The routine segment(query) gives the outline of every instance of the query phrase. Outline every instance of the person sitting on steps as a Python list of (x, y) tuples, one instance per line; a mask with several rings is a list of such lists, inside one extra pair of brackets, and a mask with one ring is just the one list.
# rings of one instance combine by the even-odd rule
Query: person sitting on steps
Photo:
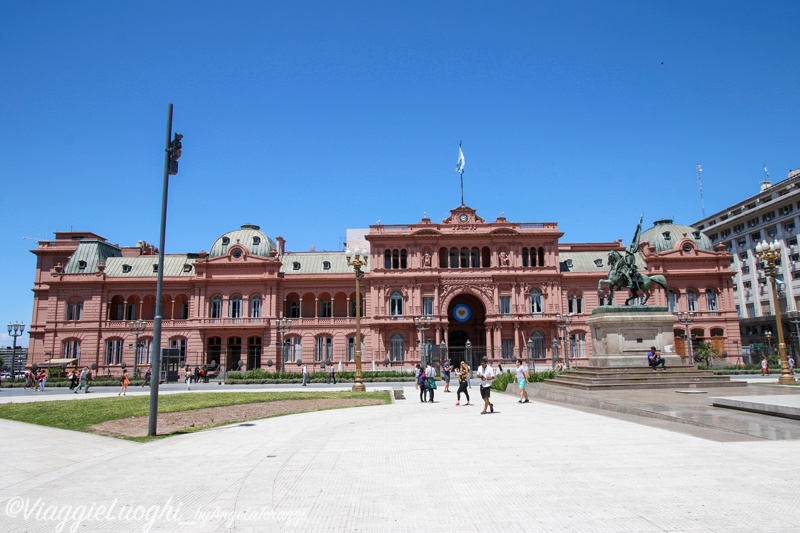
[(651, 346), (650, 351), (648, 354), (648, 365), (653, 368), (653, 372), (657, 371), (657, 367), (660, 365), (663, 371), (666, 371), (665, 362), (658, 352), (654, 346)]

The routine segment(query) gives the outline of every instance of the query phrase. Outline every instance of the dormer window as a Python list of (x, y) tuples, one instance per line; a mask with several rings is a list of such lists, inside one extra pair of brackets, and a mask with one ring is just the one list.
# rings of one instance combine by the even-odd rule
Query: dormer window
[(184, 272), (187, 273), (192, 271), (192, 265), (187, 263), (188, 264), (184, 264), (183, 269)]
[(596, 267), (601, 268), (603, 267), (603, 260), (601, 259), (596, 259), (594, 262), (596, 266)]
[(568, 268), (572, 268), (573, 266), (573, 260), (571, 259), (567, 259), (565, 262), (565, 263)]
[(301, 266), (302, 265), (298, 262), (293, 262), (293, 270), (300, 270)]
[(258, 236), (254, 236), (253, 239), (253, 245), (260, 245), (261, 241), (260, 237)]
[(331, 268), (331, 263), (328, 261), (324, 261), (323, 264), (323, 269), (326, 270), (330, 270)]
[(125, 264), (123, 264), (122, 267), (122, 272), (125, 273), (130, 273), (132, 269), (131, 265)]
[(665, 240), (671, 240), (671, 233), (668, 231), (664, 231), (666, 232), (662, 232), (662, 235)]
[[(699, 231), (695, 231), (694, 233), (693, 231), (693, 235), (695, 239), (700, 239), (700, 233)], [(726, 236), (728, 235), (723, 235), (723, 237)]]
[(156, 263), (157, 264), (153, 264), (153, 272), (156, 273), (158, 272), (158, 264)]
[(227, 237), (223, 237), (222, 240), (222, 244), (224, 245), (228, 245), (230, 243), (230, 239)]
[(79, 270), (83, 270), (85, 269), (87, 265), (86, 261), (84, 261), (82, 260), (78, 262), (78, 268)]

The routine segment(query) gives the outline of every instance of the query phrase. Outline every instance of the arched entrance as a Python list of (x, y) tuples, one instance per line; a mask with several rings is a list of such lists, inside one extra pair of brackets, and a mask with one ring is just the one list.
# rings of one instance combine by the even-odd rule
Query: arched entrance
[[(459, 366), (461, 361), (465, 361), (474, 369), (481, 357), (486, 355), (485, 307), (479, 298), (470, 294), (462, 294), (453, 298), (448, 307), (448, 357), (454, 366)], [(465, 349), (468, 340), (471, 345), (470, 350)]]

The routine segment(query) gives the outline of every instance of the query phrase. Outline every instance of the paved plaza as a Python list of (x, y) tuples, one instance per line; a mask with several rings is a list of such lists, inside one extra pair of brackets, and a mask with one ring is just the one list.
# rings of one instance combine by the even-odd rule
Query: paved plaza
[[(0, 420), (5, 455), (0, 474), (0, 531), (222, 531), (341, 532), (359, 531), (502, 532), (538, 531), (603, 532), (786, 532), (798, 530), (800, 485), (797, 463), (800, 440), (722, 439), (688, 433), (679, 425), (661, 421), (643, 425), (636, 417), (536, 400), (520, 405), (514, 396), (493, 392), (495, 414), (480, 415), (481, 406), (455, 406), (455, 394), (437, 391), (435, 404), (420, 403), (412, 384), (405, 384), (405, 398), (389, 405), (305, 413), (237, 424), (140, 444), (106, 437)], [(0, 402), (15, 397), (27, 399), (86, 398), (117, 394), (109, 388), (86, 396), (60, 391), (22, 395), (4, 388)], [(203, 387), (223, 393), (241, 387)], [(481, 403), (477, 387), (471, 388), (474, 403)]]

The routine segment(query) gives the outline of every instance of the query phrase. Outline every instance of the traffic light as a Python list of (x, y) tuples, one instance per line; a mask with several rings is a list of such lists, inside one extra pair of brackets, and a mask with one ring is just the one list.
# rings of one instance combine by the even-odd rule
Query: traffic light
[(170, 163), (169, 170), (169, 175), (176, 175), (178, 172), (178, 164), (177, 160), (180, 158), (182, 145), (181, 141), (184, 136), (175, 132), (174, 136), (174, 140), (170, 143), (169, 154)]

